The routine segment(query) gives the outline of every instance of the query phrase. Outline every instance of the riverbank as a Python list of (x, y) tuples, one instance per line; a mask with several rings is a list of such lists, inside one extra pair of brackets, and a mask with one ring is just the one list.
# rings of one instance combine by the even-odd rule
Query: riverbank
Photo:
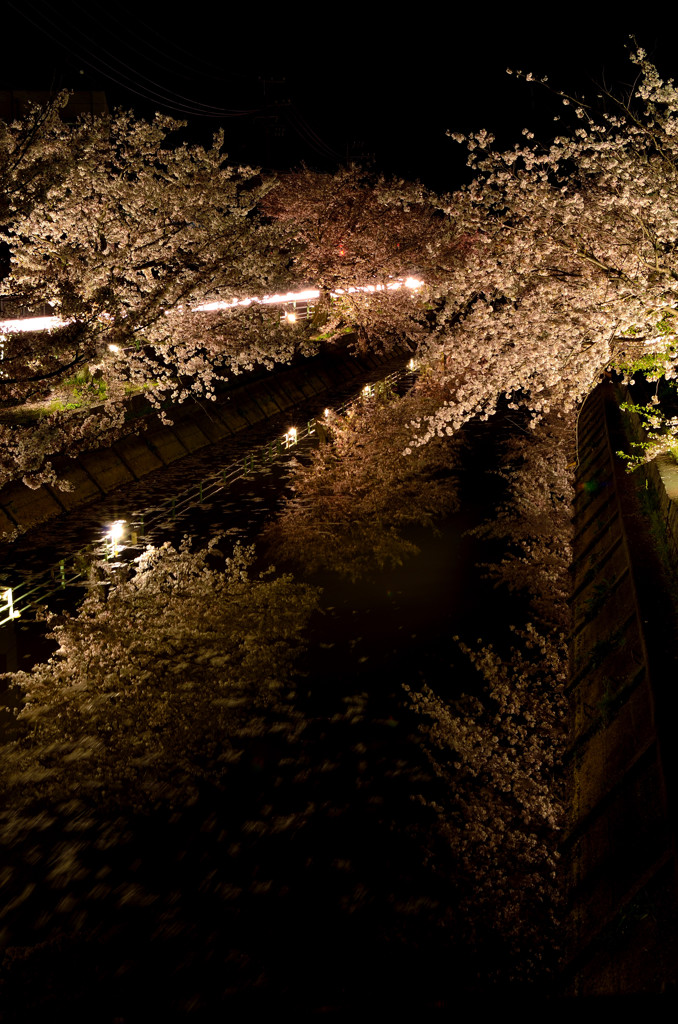
[[(52, 460), (56, 476), (67, 485), (65, 490), (46, 484), (33, 488), (15, 480), (0, 489), (0, 536), (12, 537), (74, 508), (96, 500), (125, 484), (129, 484), (172, 464), (192, 453), (226, 438), (239, 436), (255, 425), (284, 413), (293, 418), (297, 410), (311, 398), (323, 395), (378, 368), (390, 369), (403, 365), (409, 352), (405, 350), (385, 356), (371, 354), (351, 355), (343, 351), (313, 357), (294, 367), (255, 378), (220, 395), (215, 402), (186, 404), (166, 410), (173, 424), (165, 426), (144, 398), (132, 400), (128, 424), (129, 436), (121, 436), (110, 446), (57, 455)], [(95, 416), (103, 411), (93, 408), (82, 415)]]

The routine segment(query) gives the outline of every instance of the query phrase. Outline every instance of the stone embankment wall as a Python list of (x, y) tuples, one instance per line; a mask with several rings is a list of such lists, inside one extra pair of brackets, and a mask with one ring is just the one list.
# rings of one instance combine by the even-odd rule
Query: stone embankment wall
[[(311, 358), (292, 368), (272, 373), (220, 395), (216, 401), (201, 405), (187, 403), (170, 410), (171, 427), (162, 425), (156, 416), (144, 421), (143, 431), (120, 440), (108, 448), (84, 452), (74, 458), (62, 457), (51, 460), (58, 473), (72, 484), (73, 490), (63, 491), (45, 485), (34, 491), (20, 482), (10, 483), (0, 491), (0, 534), (19, 528), (23, 531), (75, 507), (97, 499), (122, 485), (132, 482), (205, 446), (236, 434), (253, 425), (283, 412), (293, 412), (296, 407), (310, 399), (362, 376), (371, 369), (383, 366), (385, 374), (394, 360), (393, 352), (388, 358), (370, 354), (352, 358), (343, 352)], [(396, 358), (402, 364), (407, 355), (404, 351)]]
[[(657, 719), (657, 687), (678, 685), (678, 679), (660, 679), (662, 658), (652, 658), (651, 645), (656, 642), (646, 620), (651, 613), (639, 598), (632, 535), (641, 529), (640, 516), (623, 497), (631, 483), (614, 451), (619, 445), (609, 418), (616, 405), (610, 388), (599, 388), (587, 401), (580, 417), (572, 601), (573, 625), (571, 641), (569, 689), (571, 704), (568, 770), (571, 783), (571, 813), (562, 850), (570, 888), (564, 992), (579, 996), (661, 993), (674, 988), (678, 979), (678, 880), (676, 868), (675, 824), (667, 779), (667, 751)], [(676, 515), (675, 505), (666, 494), (661, 499), (668, 517)]]

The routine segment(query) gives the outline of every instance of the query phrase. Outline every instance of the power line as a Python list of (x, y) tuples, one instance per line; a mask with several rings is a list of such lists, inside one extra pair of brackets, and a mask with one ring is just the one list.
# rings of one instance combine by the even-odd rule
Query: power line
[[(96, 73), (102, 75), (120, 87), (148, 101), (159, 102), (166, 108), (182, 114), (189, 114), (193, 116), (219, 119), (248, 116), (259, 111), (255, 110), (236, 111), (225, 108), (213, 108), (214, 112), (202, 110), (195, 106), (187, 105), (197, 102), (190, 100), (186, 103), (177, 102), (160, 93), (156, 93), (120, 72), (100, 57), (98, 65), (96, 56), (92, 54), (88, 57), (75, 50), (61, 39), (58, 39), (59, 45)], [(9, 0), (9, 6), (41, 31), (46, 31), (43, 26), (33, 20), (23, 9), (19, 9)], [(58, 24), (46, 15), (42, 15), (44, 20), (52, 26), (57, 35), (61, 34)], [(90, 42), (89, 37), (80, 32), (83, 37)]]
[[(122, 67), (126, 69), (156, 88), (164, 91), (167, 96), (174, 97), (189, 104), (192, 104), (211, 113), (223, 114), (227, 116), (247, 114), (254, 112), (250, 110), (235, 110), (204, 103), (191, 97), (187, 97), (162, 85), (145, 75), (139, 72), (114, 54), (82, 31), (77, 29), (80, 35), (89, 43), (99, 47), (100, 51), (108, 56)], [(137, 53), (147, 59), (140, 51), (136, 49)], [(75, 6), (80, 8), (76, 2)]]
[[(283, 116), (294, 133), (321, 158), (334, 162), (341, 161), (341, 156), (319, 136), (296, 106), (287, 103), (279, 106), (270, 104), (248, 109), (238, 109), (221, 107), (188, 97), (145, 75), (100, 44), (97, 40), (77, 26), (71, 26), (67, 35), (60, 24), (39, 6), (26, 0), (20, 9), (13, 0), (8, 0), (8, 6), (38, 30), (93, 72), (104, 77), (126, 91), (148, 102), (157, 103), (172, 113), (197, 118), (215, 120), (247, 117), (255, 115)], [(92, 21), (91, 13), (72, 0), (72, 6)], [(133, 45), (128, 44), (133, 53), (141, 55), (141, 51)], [(173, 45), (176, 50), (187, 53), (178, 44)]]
[(340, 159), (340, 155), (323, 141), (311, 127), (295, 105), (290, 104), (284, 108), (291, 126), (297, 133), (302, 138), (310, 145), (312, 149), (321, 156), (335, 161)]
[[(141, 26), (148, 31), (143, 41), (144, 51), (137, 49), (129, 38), (125, 38), (125, 45), (148, 61), (152, 62), (159, 68), (171, 74), (178, 73), (148, 56), (147, 50), (153, 50), (180, 69), (181, 76), (191, 81), (192, 75), (186, 73), (186, 63), (185, 56), (178, 60), (167, 53), (167, 48), (172, 47), (178, 52), (189, 57), (191, 64), (191, 70), (195, 70), (196, 60), (200, 63), (200, 74), (218, 82), (223, 82), (224, 75), (252, 82), (256, 81), (256, 73), (244, 74), (220, 67), (205, 59), (203, 52), (198, 55), (187, 50), (172, 38), (166, 36), (162, 36), (163, 49), (155, 45), (152, 38), (158, 38), (160, 33), (157, 27), (151, 27), (140, 17), (139, 12), (135, 8), (134, 15), (134, 28)], [(74, 6), (82, 11), (83, 15), (91, 18), (91, 10), (83, 7), (75, 0), (71, 0)], [(112, 10), (106, 10), (105, 15), (112, 21), (120, 24)], [(218, 71), (218, 74), (213, 74), (206, 70), (209, 65)], [(125, 22), (125, 27), (129, 32), (129, 22)]]

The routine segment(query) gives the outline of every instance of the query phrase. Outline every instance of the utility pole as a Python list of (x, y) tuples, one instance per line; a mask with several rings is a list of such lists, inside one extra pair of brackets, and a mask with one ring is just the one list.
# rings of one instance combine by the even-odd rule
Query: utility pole
[[(281, 138), (285, 133), (285, 127), (279, 113), (269, 112), (274, 109), (290, 104), (290, 100), (276, 95), (276, 88), (286, 84), (286, 78), (259, 77), (262, 88), (262, 94), (264, 101), (264, 113), (255, 119), (264, 127), (264, 139), (265, 163), (268, 167), (272, 167), (272, 148), (271, 141), (272, 137)], [(268, 90), (268, 103), (266, 102)]]

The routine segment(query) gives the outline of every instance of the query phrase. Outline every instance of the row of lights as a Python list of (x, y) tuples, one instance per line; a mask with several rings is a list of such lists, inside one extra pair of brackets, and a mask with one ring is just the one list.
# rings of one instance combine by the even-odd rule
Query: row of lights
[[(253, 303), (266, 304), (283, 304), (291, 302), (303, 302), (320, 296), (320, 290), (308, 289), (301, 292), (276, 295), (259, 298), (253, 297), (240, 300), (235, 299), (230, 302), (220, 301), (193, 307), (192, 312), (204, 312), (231, 309), (237, 306), (246, 306)], [(49, 330), (65, 325), (67, 322), (56, 316), (17, 319), (0, 322), (0, 330), (8, 333)], [(339, 288), (329, 294), (334, 298), (345, 294), (364, 293), (370, 294), (381, 291), (396, 291), (402, 287), (414, 291), (422, 287), (424, 282), (413, 277), (409, 277), (403, 282), (393, 282), (383, 285), (352, 286), (346, 289)], [(283, 314), (282, 320), (290, 325), (297, 322), (297, 314), (294, 310)], [(0, 362), (4, 361), (4, 347), (7, 337), (5, 333), (0, 333)], [(122, 350), (120, 346), (111, 342), (107, 349), (114, 354), (119, 354)], [(0, 378), (7, 375), (0, 368)]]
[[(108, 554), (116, 557), (124, 547), (121, 543), (123, 537), (126, 531), (127, 521), (123, 519), (115, 520), (109, 527), (105, 535), (105, 540), (108, 546)], [(298, 443), (298, 429), (291, 426), (283, 436), (283, 444), (286, 450)], [(330, 415), (330, 409), (325, 407), (324, 416), (327, 419)], [(133, 535), (132, 543), (136, 543), (136, 535)]]
[[(111, 523), (105, 535), (105, 541), (108, 547), (107, 557), (117, 557), (124, 548), (122, 540), (126, 532), (127, 520), (119, 519)], [(0, 612), (4, 611), (8, 614), (0, 621), (5, 622), (21, 617), (20, 611), (14, 609), (12, 588), (0, 589)], [(290, 427), (283, 437), (284, 447), (287, 449), (298, 443), (298, 431), (296, 427)], [(374, 395), (374, 385), (364, 385), (362, 393), (366, 398)], [(325, 407), (323, 416), (326, 420), (331, 416), (331, 410)], [(137, 537), (136, 533), (132, 533), (131, 538), (132, 545), (136, 544)], [(412, 358), (408, 365), (411, 370), (415, 369), (415, 363)]]
[[(305, 301), (319, 298), (321, 292), (317, 289), (307, 289), (297, 293), (278, 294), (227, 301), (217, 301), (192, 307), (191, 312), (207, 312), (232, 309), (237, 306), (247, 306), (253, 304), (263, 304), (282, 305), (290, 302)], [(9, 333), (49, 330), (66, 325), (67, 321), (57, 316), (46, 316), (15, 319), (0, 321), (0, 330)], [(365, 293), (369, 294), (384, 291), (396, 291), (404, 288), (414, 291), (423, 286), (424, 282), (411, 276), (402, 281), (396, 281), (385, 284), (358, 286), (350, 286), (346, 289), (338, 288), (330, 293), (333, 298), (348, 294)], [(183, 307), (179, 306), (178, 310), (183, 312)]]
[[(110, 554), (117, 556), (123, 547), (120, 542), (125, 534), (126, 520), (116, 520), (109, 527), (105, 537), (109, 545)], [(286, 450), (298, 443), (298, 429), (293, 426), (283, 436), (283, 444)], [(362, 390), (363, 397), (370, 397), (374, 395), (374, 385), (366, 384)], [(325, 407), (323, 416), (326, 420), (331, 416), (331, 410)], [(407, 365), (410, 370), (414, 370), (417, 366), (412, 358)], [(133, 544), (136, 540), (136, 535), (134, 535)]]

